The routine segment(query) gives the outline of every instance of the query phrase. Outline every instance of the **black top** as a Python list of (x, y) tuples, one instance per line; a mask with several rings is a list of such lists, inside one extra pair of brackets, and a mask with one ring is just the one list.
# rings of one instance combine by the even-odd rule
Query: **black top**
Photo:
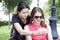
[(13, 25), (15, 23), (19, 23), (24, 30), (24, 26), (30, 22), (30, 17), (27, 17), (27, 21), (26, 24), (23, 23), (21, 19), (20, 19), (18, 15), (13, 15), (12, 20)]
[[(13, 15), (12, 18), (12, 23), (14, 24), (15, 23), (19, 23), (24, 30), (24, 27), (27, 23), (28, 25), (30, 21), (30, 17), (27, 17), (26, 21), (27, 20), (26, 24), (24, 24), (17, 14), (15, 15)], [(18, 40), (26, 40), (24, 36), (23, 39), (20, 34), (19, 34), (15, 28), (14, 28), (16, 33), (20, 35), (20, 36)]]

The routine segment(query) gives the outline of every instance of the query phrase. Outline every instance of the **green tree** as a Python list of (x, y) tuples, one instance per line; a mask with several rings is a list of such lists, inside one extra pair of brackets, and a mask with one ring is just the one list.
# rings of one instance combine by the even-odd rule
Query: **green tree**
[[(60, 19), (60, 0), (55, 0), (56, 8), (56, 15), (57, 19)], [(51, 9), (53, 0), (48, 0), (48, 2), (46, 8), (45, 8), (47, 13), (48, 13), (50, 17), (51, 13)]]
[(18, 3), (18, 2), (23, 1), (27, 2), (29, 5), (31, 2), (31, 0), (3, 0), (4, 5), (8, 10), (9, 8), (11, 13), (12, 12), (14, 8)]
[(56, 0), (56, 7), (57, 11), (56, 9), (56, 15), (59, 20), (60, 18), (60, 0)]
[(3, 1), (1, 0), (0, 0), (1, 3)]

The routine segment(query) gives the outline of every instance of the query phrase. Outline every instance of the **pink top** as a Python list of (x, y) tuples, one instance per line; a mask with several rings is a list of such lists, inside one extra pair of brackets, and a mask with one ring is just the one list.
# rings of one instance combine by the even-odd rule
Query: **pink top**
[[(47, 40), (47, 33), (43, 33), (43, 34), (38, 35), (34, 35), (30, 36), (32, 37), (32, 40)], [(28, 24), (29, 30), (31, 31), (35, 31), (39, 29), (40, 28), (41, 28), (43, 27), (32, 24)]]

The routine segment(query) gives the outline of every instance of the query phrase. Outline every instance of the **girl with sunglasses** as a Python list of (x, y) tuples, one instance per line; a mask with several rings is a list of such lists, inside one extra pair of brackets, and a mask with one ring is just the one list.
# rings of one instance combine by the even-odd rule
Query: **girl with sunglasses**
[[(53, 40), (52, 37), (51, 33), (51, 29), (48, 25), (47, 27), (47, 24), (45, 24), (44, 14), (41, 8), (37, 7), (34, 7), (32, 10), (30, 19), (30, 23), (23, 28), (27, 31), (32, 31), (41, 30), (39, 31), (43, 34), (33, 35), (29, 36), (30, 35), (26, 35), (26, 40)], [(42, 30), (46, 30), (44, 31)], [(43, 31), (43, 33), (41, 32)]]

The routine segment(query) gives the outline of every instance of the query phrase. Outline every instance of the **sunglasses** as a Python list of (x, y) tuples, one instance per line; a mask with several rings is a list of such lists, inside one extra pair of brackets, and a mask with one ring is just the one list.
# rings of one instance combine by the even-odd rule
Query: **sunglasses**
[(37, 18), (43, 19), (43, 16), (34, 16), (35, 19), (39, 19)]

